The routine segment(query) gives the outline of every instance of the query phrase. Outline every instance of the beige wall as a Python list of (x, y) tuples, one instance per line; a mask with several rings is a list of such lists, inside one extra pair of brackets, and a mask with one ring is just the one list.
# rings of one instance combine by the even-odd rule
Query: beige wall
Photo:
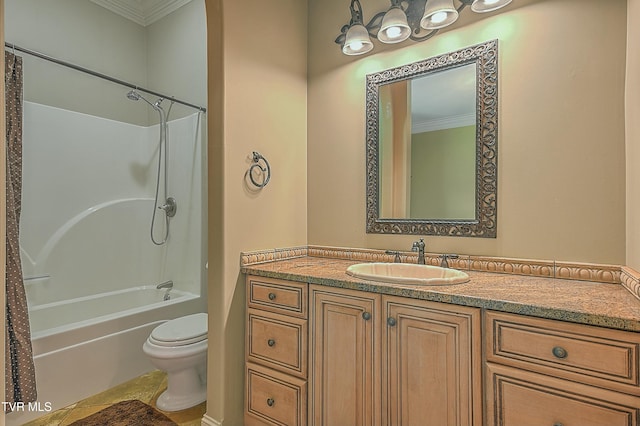
[[(544, 0), (529, 2), (441, 34), (424, 43), (407, 42), (392, 49), (355, 58), (343, 56), (338, 46), (331, 42), (348, 18), (348, 3), (341, 0), (311, 1), (310, 2), (308, 109), (309, 244), (382, 248), (409, 249), (416, 236), (365, 234), (365, 75), (492, 39), (499, 39), (499, 97), (500, 103), (498, 215), (498, 237), (494, 239), (475, 239), (451, 237), (426, 237), (427, 249), (431, 251), (611, 263), (625, 263), (624, 87), (626, 23), (626, 2), (622, 0)], [(374, 13), (372, 3), (377, 3), (382, 11), (385, 2), (373, 0), (365, 4), (365, 15)]]
[(640, 271), (640, 166), (638, 161), (640, 157), (640, 114), (640, 0), (628, 0), (628, 7), (627, 26), (628, 30), (627, 39), (627, 66), (626, 89), (626, 148), (627, 180), (627, 209), (626, 213), (627, 229), (626, 264), (631, 267)]
[[(239, 257), (241, 251), (303, 245), (307, 243), (306, 90), (307, 3), (296, 0), (282, 0), (278, 2), (223, 0), (207, 0), (209, 55), (209, 203), (209, 331), (208, 418), (229, 425), (241, 425), (243, 404), (244, 322), (245, 291), (243, 278), (239, 273)], [(271, 182), (260, 192), (246, 187), (244, 178), (253, 151), (258, 151), (269, 160), (272, 172)]]
[(380, 174), (379, 178), (380, 192), (380, 217), (407, 217), (409, 213), (411, 166), (411, 136), (410, 93), (406, 82), (398, 82), (394, 84), (382, 85), (379, 92), (379, 119), (380, 149), (379, 160)]

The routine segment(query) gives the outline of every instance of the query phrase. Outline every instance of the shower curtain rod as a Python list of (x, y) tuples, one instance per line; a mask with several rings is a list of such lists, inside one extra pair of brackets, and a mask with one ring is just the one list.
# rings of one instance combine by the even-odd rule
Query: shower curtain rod
[(5, 48), (10, 50), (17, 51), (67, 67), (81, 72), (89, 74), (94, 76), (132, 89), (137, 90), (193, 108), (206, 113), (206, 108), (199, 106), (159, 93), (155, 92), (113, 77), (85, 68), (35, 51), (18, 46), (11, 43), (5, 42)]

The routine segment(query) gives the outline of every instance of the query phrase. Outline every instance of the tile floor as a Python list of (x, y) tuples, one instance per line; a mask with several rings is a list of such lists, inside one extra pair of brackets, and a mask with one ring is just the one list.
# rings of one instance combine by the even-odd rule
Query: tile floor
[[(101, 393), (88, 398), (25, 424), (24, 426), (50, 426), (54, 425), (65, 426), (90, 415), (118, 402), (133, 399), (137, 399), (156, 408), (155, 403), (158, 397), (167, 388), (166, 373), (156, 370), (131, 380)], [(189, 409), (170, 413), (157, 409), (180, 426), (200, 426), (202, 417), (206, 411), (206, 402)]]

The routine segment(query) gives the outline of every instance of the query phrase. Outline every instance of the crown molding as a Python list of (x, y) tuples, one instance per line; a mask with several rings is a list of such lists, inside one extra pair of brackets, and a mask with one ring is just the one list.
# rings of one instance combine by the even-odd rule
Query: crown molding
[(469, 114), (465, 114), (440, 118), (418, 122), (413, 122), (411, 132), (414, 134), (432, 131), (468, 126), (476, 124), (476, 116), (474, 112)]
[(192, 0), (139, 0), (135, 1), (125, 0), (90, 0), (94, 3), (128, 19), (142, 26), (147, 26), (163, 18), (176, 10), (182, 6), (190, 2)]

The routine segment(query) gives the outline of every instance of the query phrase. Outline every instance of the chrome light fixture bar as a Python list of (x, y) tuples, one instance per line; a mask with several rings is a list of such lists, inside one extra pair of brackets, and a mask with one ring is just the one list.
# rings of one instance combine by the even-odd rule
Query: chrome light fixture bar
[[(472, 11), (479, 13), (491, 12), (508, 5), (513, 0), (391, 0), (391, 5), (388, 10), (378, 13), (365, 25), (360, 0), (351, 0), (350, 8), (351, 16), (349, 24), (343, 26), (340, 34), (334, 41), (342, 47), (342, 52), (347, 55), (359, 55), (367, 53), (373, 49), (372, 37), (386, 44), (399, 43), (408, 39), (418, 42), (427, 40), (436, 34), (438, 30), (454, 23), (465, 7), (470, 6)], [(454, 1), (459, 3), (458, 7), (454, 7)]]

